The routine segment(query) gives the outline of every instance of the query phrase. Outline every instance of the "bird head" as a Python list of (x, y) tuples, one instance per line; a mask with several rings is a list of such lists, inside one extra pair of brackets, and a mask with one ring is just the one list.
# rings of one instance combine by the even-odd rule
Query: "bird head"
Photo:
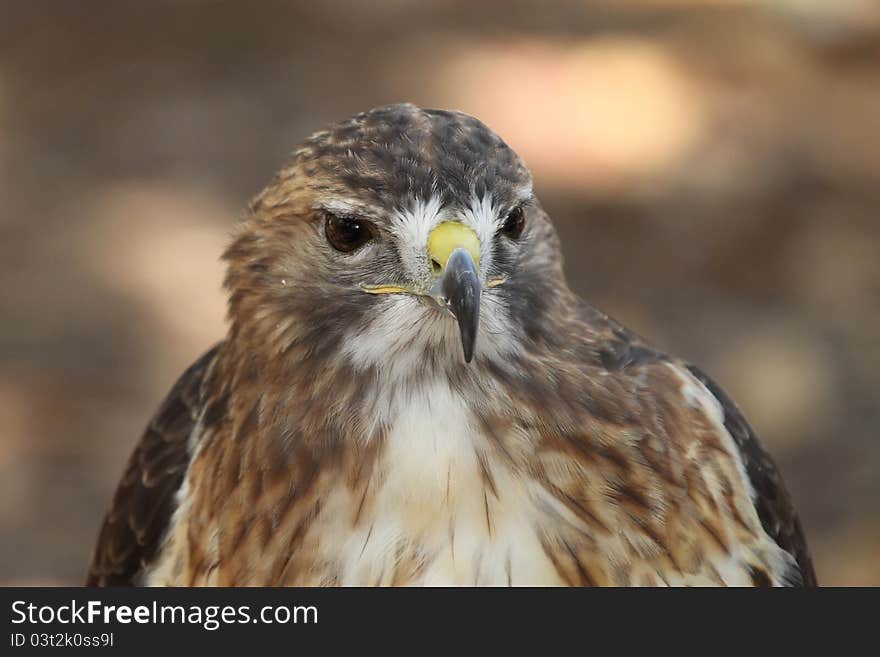
[(458, 112), (426, 110), (405, 103), (365, 112), (316, 134), (295, 151), (292, 160), (254, 202), (225, 258), (230, 263), (226, 283), (231, 295), (230, 315), (234, 326), (283, 352), (298, 351), (304, 358), (345, 357), (358, 368), (392, 363), (431, 368), (447, 363), (469, 363), (474, 359), (502, 359), (528, 342), (540, 341), (547, 331), (548, 309), (564, 288), (558, 242), (553, 227), (534, 196), (530, 172), (512, 149), (477, 119)]

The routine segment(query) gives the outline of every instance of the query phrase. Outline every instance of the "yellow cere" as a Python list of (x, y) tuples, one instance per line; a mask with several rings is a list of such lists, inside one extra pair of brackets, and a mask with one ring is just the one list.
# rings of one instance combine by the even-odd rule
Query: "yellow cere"
[(498, 277), (487, 280), (487, 288), (493, 288), (502, 285), (507, 279), (507, 277), (503, 276), (502, 277)]
[(440, 224), (433, 229), (429, 235), (427, 245), (429, 257), (439, 265), (441, 269), (445, 269), (446, 264), (453, 251), (458, 248), (464, 248), (473, 258), (475, 266), (479, 267), (480, 244), (476, 233), (470, 228), (459, 222), (449, 221)]

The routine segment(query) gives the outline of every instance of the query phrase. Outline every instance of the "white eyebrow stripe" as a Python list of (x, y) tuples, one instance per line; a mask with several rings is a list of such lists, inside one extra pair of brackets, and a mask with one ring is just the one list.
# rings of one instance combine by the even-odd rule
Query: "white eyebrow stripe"
[(411, 200), (408, 206), (395, 209), (390, 218), (399, 230), (399, 236), (403, 243), (416, 248), (424, 248), (427, 242), (430, 231), (438, 221), (438, 217), (443, 209), (441, 199), (437, 196), (432, 196), (427, 200), (416, 198)]
[(514, 189), (514, 195), (517, 202), (520, 203), (531, 200), (534, 196), (533, 185), (531, 181)]
[(467, 224), (471, 226), (477, 234), (484, 249), (490, 245), (497, 228), (497, 220), (496, 211), (493, 205), (491, 193), (486, 193), (480, 198), (473, 196), (471, 197), (470, 206), (462, 209), (463, 218)]
[(375, 214), (375, 210), (369, 206), (355, 199), (334, 198), (320, 201), (314, 205), (314, 210), (323, 210), (339, 216), (352, 216), (371, 215)]

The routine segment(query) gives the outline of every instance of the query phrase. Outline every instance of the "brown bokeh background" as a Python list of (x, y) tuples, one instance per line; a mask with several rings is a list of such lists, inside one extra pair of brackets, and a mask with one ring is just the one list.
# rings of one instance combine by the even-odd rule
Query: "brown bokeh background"
[(190, 0), (174, 2), (2, 3), (0, 35), (0, 584), (80, 583), (99, 523), (122, 467), (150, 414), (181, 371), (225, 331), (219, 252), (242, 209), (300, 140), (323, 125), (372, 106), (407, 100), (426, 106), (461, 109), (482, 118), (523, 155), (535, 174), (537, 190), (562, 233), (569, 279), (582, 295), (654, 342), (705, 367), (736, 397), (783, 471), (806, 527), (823, 584), (880, 584), (880, 6), (875, 0), (669, 0), (526, 2), (432, 0), (228, 3)]

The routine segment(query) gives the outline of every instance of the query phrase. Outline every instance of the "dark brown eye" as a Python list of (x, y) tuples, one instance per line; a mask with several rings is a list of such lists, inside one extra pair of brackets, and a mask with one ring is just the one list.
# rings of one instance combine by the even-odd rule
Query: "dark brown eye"
[(325, 234), (328, 241), (333, 248), (344, 253), (350, 253), (362, 246), (374, 236), (372, 225), (368, 222), (358, 218), (338, 217), (327, 213), (325, 225)]
[(515, 240), (519, 238), (523, 232), (525, 221), (525, 214), (522, 207), (518, 206), (512, 210), (506, 217), (501, 229), (502, 233), (511, 239)]

